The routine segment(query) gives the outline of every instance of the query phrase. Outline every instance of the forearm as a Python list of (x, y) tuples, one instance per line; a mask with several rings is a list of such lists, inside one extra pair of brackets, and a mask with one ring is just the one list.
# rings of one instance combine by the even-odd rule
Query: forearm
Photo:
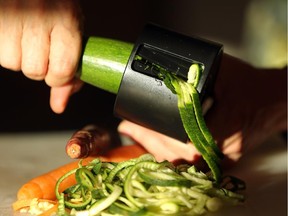
[(239, 97), (234, 99), (236, 104), (238, 100), (240, 105), (249, 103), (250, 111), (247, 111), (252, 118), (256, 113), (262, 119), (262, 128), (267, 127), (272, 132), (282, 132), (283, 130), (287, 130), (287, 67), (280, 69), (267, 69), (255, 68), (245, 63), (240, 60), (224, 54), (222, 69), (220, 71), (225, 77), (230, 78), (226, 73), (231, 73), (232, 77), (231, 84), (239, 85), (238, 92), (235, 88), (235, 94), (239, 93)]
[(256, 146), (273, 134), (287, 129), (287, 72), (287, 68), (279, 69), (257, 69), (245, 63), (238, 59), (225, 54), (223, 59), (215, 85), (214, 98), (215, 102), (213, 106), (207, 114), (207, 123), (213, 135), (225, 153), (229, 147), (228, 155), (232, 151), (236, 150), (241, 153), (250, 146)]

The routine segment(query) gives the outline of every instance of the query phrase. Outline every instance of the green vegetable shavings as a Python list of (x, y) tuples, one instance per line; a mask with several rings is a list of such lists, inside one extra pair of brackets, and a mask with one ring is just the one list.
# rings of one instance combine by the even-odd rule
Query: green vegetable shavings
[[(58, 215), (68, 215), (88, 216), (97, 215), (106, 216), (110, 215), (127, 216), (181, 215), (202, 215), (208, 212), (218, 211), (224, 205), (237, 205), (243, 203), (245, 197), (236, 191), (232, 191), (217, 184), (204, 173), (199, 171), (193, 165), (183, 164), (176, 166), (172, 163), (167, 161), (157, 162), (151, 154), (145, 154), (140, 157), (117, 163), (111, 162), (103, 162), (98, 159), (93, 160), (86, 166), (79, 164), (79, 168), (72, 170), (61, 177), (58, 181), (55, 189), (57, 198), (59, 202)], [(63, 193), (59, 193), (59, 186), (68, 176), (74, 173), (77, 183), (64, 191)], [(237, 184), (235, 177), (230, 184)], [(229, 183), (226, 181), (225, 186)], [(238, 189), (238, 186), (233, 187)]]
[[(163, 80), (166, 85), (173, 93), (177, 95), (178, 101), (178, 107), (185, 131), (186, 131), (189, 138), (207, 163), (212, 172), (214, 178), (218, 183), (221, 179), (221, 175), (220, 162), (223, 156), (220, 150), (216, 144), (209, 130), (206, 125), (204, 118), (202, 114), (202, 109), (201, 104), (199, 99), (199, 95), (196, 89), (201, 75), (201, 71), (198, 64), (193, 64), (190, 68), (188, 75), (188, 81), (184, 81), (184, 80), (171, 73), (164, 70), (160, 70), (160, 76)], [(191, 71), (192, 75), (189, 75)]]

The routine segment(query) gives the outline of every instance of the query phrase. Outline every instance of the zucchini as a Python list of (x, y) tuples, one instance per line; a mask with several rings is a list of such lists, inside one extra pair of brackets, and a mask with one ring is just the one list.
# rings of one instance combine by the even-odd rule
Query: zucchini
[[(198, 171), (192, 166), (185, 164), (185, 167), (181, 165), (177, 166), (167, 161), (157, 162), (150, 153), (137, 158), (117, 163), (113, 163), (113, 167), (106, 164), (112, 164), (112, 162), (101, 162), (98, 158), (83, 167), (79, 162), (79, 168), (71, 171), (59, 179), (55, 189), (59, 203), (58, 210), (58, 216), (67, 216), (65, 209), (71, 209), (70, 215), (116, 215), (122, 216), (159, 215), (201, 215), (210, 211), (216, 211), (225, 204), (232, 205), (237, 205), (242, 204), (245, 197), (241, 194), (215, 184), (207, 175)], [(61, 183), (67, 177), (75, 172), (77, 184), (71, 187), (73, 190), (66, 189), (63, 193), (59, 194), (59, 187)], [(101, 184), (93, 186), (95, 179), (100, 175), (102, 178)], [(97, 174), (93, 172), (93, 168), (99, 165), (102, 167)], [(123, 169), (128, 171), (125, 179), (121, 177)], [(233, 181), (228, 184), (234, 184)], [(97, 197), (94, 193), (98, 193)]]
[(175, 173), (168, 173), (156, 171), (146, 170), (142, 171), (137, 173), (144, 181), (145, 182), (152, 185), (165, 186), (163, 187), (167, 186), (180, 187), (180, 186), (189, 187), (192, 185), (190, 180)]
[(110, 39), (98, 37), (89, 37), (84, 44), (84, 49), (83, 54), (78, 71), (77, 76), (83, 81), (111, 93), (117, 94), (122, 78), (124, 72), (131, 53), (133, 48), (133, 44), (121, 41)]

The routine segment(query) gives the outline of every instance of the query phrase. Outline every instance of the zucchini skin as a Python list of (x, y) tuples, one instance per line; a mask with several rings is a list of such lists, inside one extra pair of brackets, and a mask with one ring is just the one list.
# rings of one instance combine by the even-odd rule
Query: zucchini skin
[(78, 72), (77, 73), (78, 78), (87, 83), (111, 93), (117, 94), (124, 72), (133, 48), (133, 44), (117, 40), (110, 39), (98, 37), (89, 37), (85, 42), (83, 48), (83, 53)]

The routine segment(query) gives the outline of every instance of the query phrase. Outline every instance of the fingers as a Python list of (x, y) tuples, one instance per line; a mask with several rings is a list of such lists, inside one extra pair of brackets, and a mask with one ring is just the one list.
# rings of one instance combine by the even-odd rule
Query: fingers
[[(192, 143), (183, 143), (179, 141), (159, 133), (143, 127), (128, 121), (124, 120), (119, 124), (118, 129), (119, 132), (128, 136), (141, 145), (149, 152), (154, 155), (157, 160), (161, 161), (166, 160), (173, 161), (184, 160), (190, 162), (195, 162), (201, 156)], [(223, 147), (223, 152), (226, 156), (228, 158), (233, 161), (237, 161), (241, 156), (241, 133), (238, 133), (226, 140)]]
[(119, 125), (118, 130), (121, 133), (131, 137), (134, 140), (143, 146), (149, 152), (155, 156), (157, 160), (161, 161), (164, 160), (175, 161), (180, 160), (184, 160), (192, 162), (198, 159), (200, 155), (193, 145), (190, 143), (186, 144), (174, 139), (159, 133), (130, 122), (126, 121), (122, 121)]
[(242, 155), (242, 150), (243, 152), (242, 145), (243, 135), (241, 132), (237, 132), (229, 137), (225, 140), (222, 147), (222, 151), (227, 158), (232, 161), (238, 161)]
[(82, 18), (77, 0), (64, 0), (60, 1), (56, 0), (29, 0), (25, 1), (13, 0), (0, 0), (0, 62), (1, 66), (11, 70), (22, 71), (24, 75), (33, 80), (45, 80), (47, 84), (51, 87), (51, 100), (52, 109), (59, 113), (63, 111), (63, 108), (67, 103), (69, 97), (75, 88), (74, 76), (77, 68), (81, 53), (81, 41), (82, 43), (81, 24)]
[(81, 87), (83, 83), (79, 80), (75, 79), (74, 75), (78, 67), (78, 60), (80, 59), (81, 51), (81, 37), (80, 22), (77, 18), (72, 16), (69, 12), (67, 16), (65, 12), (69, 7), (60, 7), (60, 11), (64, 10), (64, 12), (62, 13), (57, 12), (57, 17), (62, 20), (54, 23), (56, 24), (54, 25), (50, 35), (50, 42), (49, 63), (46, 76), (45, 77), (45, 81), (48, 85), (52, 87), (50, 94), (50, 105), (52, 109), (55, 113), (62, 113), (67, 105), (70, 95), (78, 91)]
[(0, 64), (1, 66), (11, 70), (18, 71), (21, 69), (21, 48), (22, 26), (21, 17), (17, 15), (18, 9), (18, 5), (17, 1), (13, 0), (9, 1), (4, 1), (0, 0), (1, 5), (0, 10), (1, 17), (0, 22)]
[(63, 112), (65, 109), (67, 105), (69, 97), (74, 93), (78, 91), (82, 87), (83, 83), (79, 80), (76, 79), (71, 82), (65, 85), (57, 87), (52, 87), (50, 93), (50, 106), (51, 108), (54, 112), (59, 114)]
[(74, 76), (78, 66), (78, 61), (80, 57), (81, 53), (81, 37), (80, 32), (71, 32), (64, 27), (60, 25), (55, 25), (51, 33), (50, 51), (49, 58), (49, 65), (46, 77), (45, 78), (46, 83), (50, 86), (60, 86), (72, 80)]
[(21, 70), (29, 78), (36, 80), (45, 80), (48, 85), (52, 87), (66, 84), (73, 79), (81, 53), (81, 20), (77, 4), (73, 5), (73, 1), (59, 1), (63, 3), (55, 1), (48, 3), (42, 0), (32, 1), (19, 1), (15, 0), (5, 1), (0, 0), (0, 65), (11, 70)]
[(69, 82), (73, 79), (78, 66), (78, 62), (80, 58), (82, 48), (81, 47), (82, 38), (81, 29), (81, 13), (77, 1), (73, 0), (65, 0), (61, 1), (55, 1), (53, 7), (57, 8), (50, 14), (55, 17), (50, 35), (50, 43), (49, 64), (47, 74), (45, 78), (46, 83), (50, 86), (57, 87), (65, 84)]
[(76, 11), (78, 11), (70, 1), (54, 1), (48, 2), (41, 0), (31, 2), (27, 1), (26, 6), (27, 9), (23, 11), (24, 16), (23, 21), (22, 50), (22, 63), (21, 67), (24, 74), (28, 77), (35, 80), (42, 80), (44, 79), (49, 86), (54, 87), (65, 85), (72, 80), (76, 71), (81, 52), (81, 38), (80, 21), (77, 16), (75, 18)]
[(45, 18), (41, 15), (44, 10), (43, 5), (39, 5), (37, 10), (32, 10), (26, 13), (23, 19), (23, 30), (21, 43), (22, 51), (22, 58), (21, 67), (22, 71), (28, 78), (36, 80), (42, 80), (45, 78), (47, 71), (49, 59), (50, 41), (49, 34), (51, 30), (51, 27), (45, 23)]

